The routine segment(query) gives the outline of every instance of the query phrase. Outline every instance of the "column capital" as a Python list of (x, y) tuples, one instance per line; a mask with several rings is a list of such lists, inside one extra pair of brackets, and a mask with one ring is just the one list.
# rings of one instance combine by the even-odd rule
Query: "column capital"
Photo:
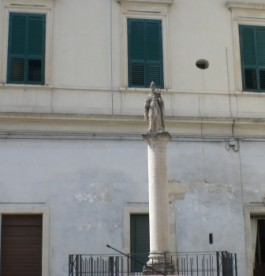
[(148, 144), (158, 142), (167, 142), (171, 140), (172, 138), (169, 132), (163, 131), (165, 132), (150, 133), (150, 132), (143, 134), (142, 135), (143, 138)]

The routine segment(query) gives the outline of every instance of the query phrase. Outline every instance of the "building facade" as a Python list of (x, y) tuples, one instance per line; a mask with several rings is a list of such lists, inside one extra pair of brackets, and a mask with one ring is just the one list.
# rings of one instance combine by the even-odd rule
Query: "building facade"
[[(165, 102), (166, 130), (172, 134), (172, 140), (168, 145), (168, 173), (170, 197), (170, 235), (172, 252), (219, 251), (224, 250), (237, 253), (239, 275), (250, 276), (265, 263), (265, 185), (264, 181), (265, 139), (265, 0), (114, 0), (0, 0), (0, 153), (1, 275), (34, 266), (34, 275), (59, 276), (68, 275), (68, 255), (74, 253), (111, 253), (105, 244), (110, 244), (126, 253), (139, 250), (136, 239), (144, 237), (140, 244), (149, 239), (136, 227), (148, 229), (148, 192), (147, 147), (141, 135), (148, 130), (143, 118), (143, 109), (151, 81), (155, 81)], [(17, 248), (28, 248), (27, 244), (35, 245), (29, 250), (19, 252)], [(16, 269), (11, 260), (17, 260)]]

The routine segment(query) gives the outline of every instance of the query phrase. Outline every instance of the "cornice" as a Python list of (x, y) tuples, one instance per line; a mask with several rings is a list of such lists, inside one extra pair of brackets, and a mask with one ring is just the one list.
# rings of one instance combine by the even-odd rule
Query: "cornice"
[[(42, 138), (49, 139), (106, 139), (115, 140), (119, 139), (128, 140), (137, 140), (142, 139), (142, 134), (147, 132), (147, 126), (142, 116), (95, 116), (83, 115), (55, 114), (39, 114), (17, 113), (0, 113), (0, 138), (4, 139), (13, 138), (21, 139), (22, 138), (29, 139), (27, 138), (38, 139)], [(218, 118), (178, 117), (166, 117), (166, 129), (172, 136), (172, 140), (177, 140), (183, 138), (193, 140), (204, 139), (224, 140), (232, 138), (243, 139), (265, 139), (265, 119), (255, 119), (243, 118), (239, 119), (233, 118)]]

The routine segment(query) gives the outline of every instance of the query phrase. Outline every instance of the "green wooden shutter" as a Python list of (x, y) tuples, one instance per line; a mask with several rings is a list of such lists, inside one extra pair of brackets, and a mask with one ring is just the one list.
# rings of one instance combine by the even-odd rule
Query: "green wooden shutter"
[(150, 85), (151, 81), (155, 82), (157, 87), (163, 87), (163, 69), (162, 46), (162, 40), (161, 21), (157, 20), (156, 21), (152, 20), (148, 21), (146, 21), (146, 72), (147, 76), (146, 77), (146, 82), (147, 80), (146, 86)]
[(259, 87), (260, 91), (265, 91), (265, 29), (264, 27), (260, 27), (256, 29), (256, 33), (257, 49), (257, 57), (259, 69), (258, 72), (258, 79)]
[(45, 15), (39, 14), (10, 13), (9, 22), (9, 37), (8, 60), (8, 65), (7, 82), (11, 83), (32, 84), (44, 84), (45, 50), (45, 31), (46, 19)]
[(152, 81), (156, 82), (157, 87), (163, 88), (164, 85), (163, 80), (163, 75), (162, 34), (161, 21), (159, 20), (128, 19), (128, 71), (129, 87), (149, 87), (151, 82)]
[(8, 61), (8, 82), (23, 83), (25, 78), (26, 54), (26, 16), (22, 14), (15, 14), (11, 13), (9, 19), (9, 39), (8, 56), (9, 54)]
[(253, 91), (257, 92), (261, 91), (265, 91), (265, 27), (253, 26), (243, 25), (239, 26), (240, 38), (241, 62), (242, 69), (243, 89), (246, 91)]
[(130, 217), (130, 230), (131, 240), (130, 244), (131, 250), (131, 255), (139, 261), (139, 262), (132, 260), (131, 265), (131, 271), (134, 272), (142, 272), (143, 270), (143, 265), (140, 263), (146, 264), (146, 263), (148, 259), (150, 248), (149, 249), (150, 244), (149, 239), (149, 218), (148, 214), (132, 214)]
[(44, 60), (45, 46), (45, 16), (41, 15), (29, 15), (29, 30), (28, 35), (29, 33), (28, 44), (28, 82), (33, 83), (44, 83), (44, 68), (45, 64)]
[(145, 87), (145, 41), (144, 26), (144, 22), (140, 20), (136, 20), (128, 19), (128, 47), (129, 79), (129, 86), (136, 87)]

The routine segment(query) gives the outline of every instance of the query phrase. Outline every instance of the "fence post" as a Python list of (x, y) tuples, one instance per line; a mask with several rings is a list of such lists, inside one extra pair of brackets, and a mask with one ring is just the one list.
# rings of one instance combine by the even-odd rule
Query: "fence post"
[(109, 275), (112, 276), (114, 275), (114, 257), (110, 256), (109, 259)]
[(220, 276), (220, 269), (219, 256), (220, 252), (217, 251), (216, 254), (216, 260), (217, 264), (216, 262), (217, 270), (217, 276)]
[(235, 268), (235, 276), (239, 275), (237, 273), (237, 254), (234, 254), (234, 258), (235, 260), (234, 264)]
[(81, 259), (81, 255), (76, 255), (76, 274), (77, 276), (81, 275), (82, 271)]
[(69, 273), (69, 276), (70, 276), (74, 275), (72, 273), (72, 257), (74, 256), (70, 255), (69, 256), (69, 265), (68, 269)]

